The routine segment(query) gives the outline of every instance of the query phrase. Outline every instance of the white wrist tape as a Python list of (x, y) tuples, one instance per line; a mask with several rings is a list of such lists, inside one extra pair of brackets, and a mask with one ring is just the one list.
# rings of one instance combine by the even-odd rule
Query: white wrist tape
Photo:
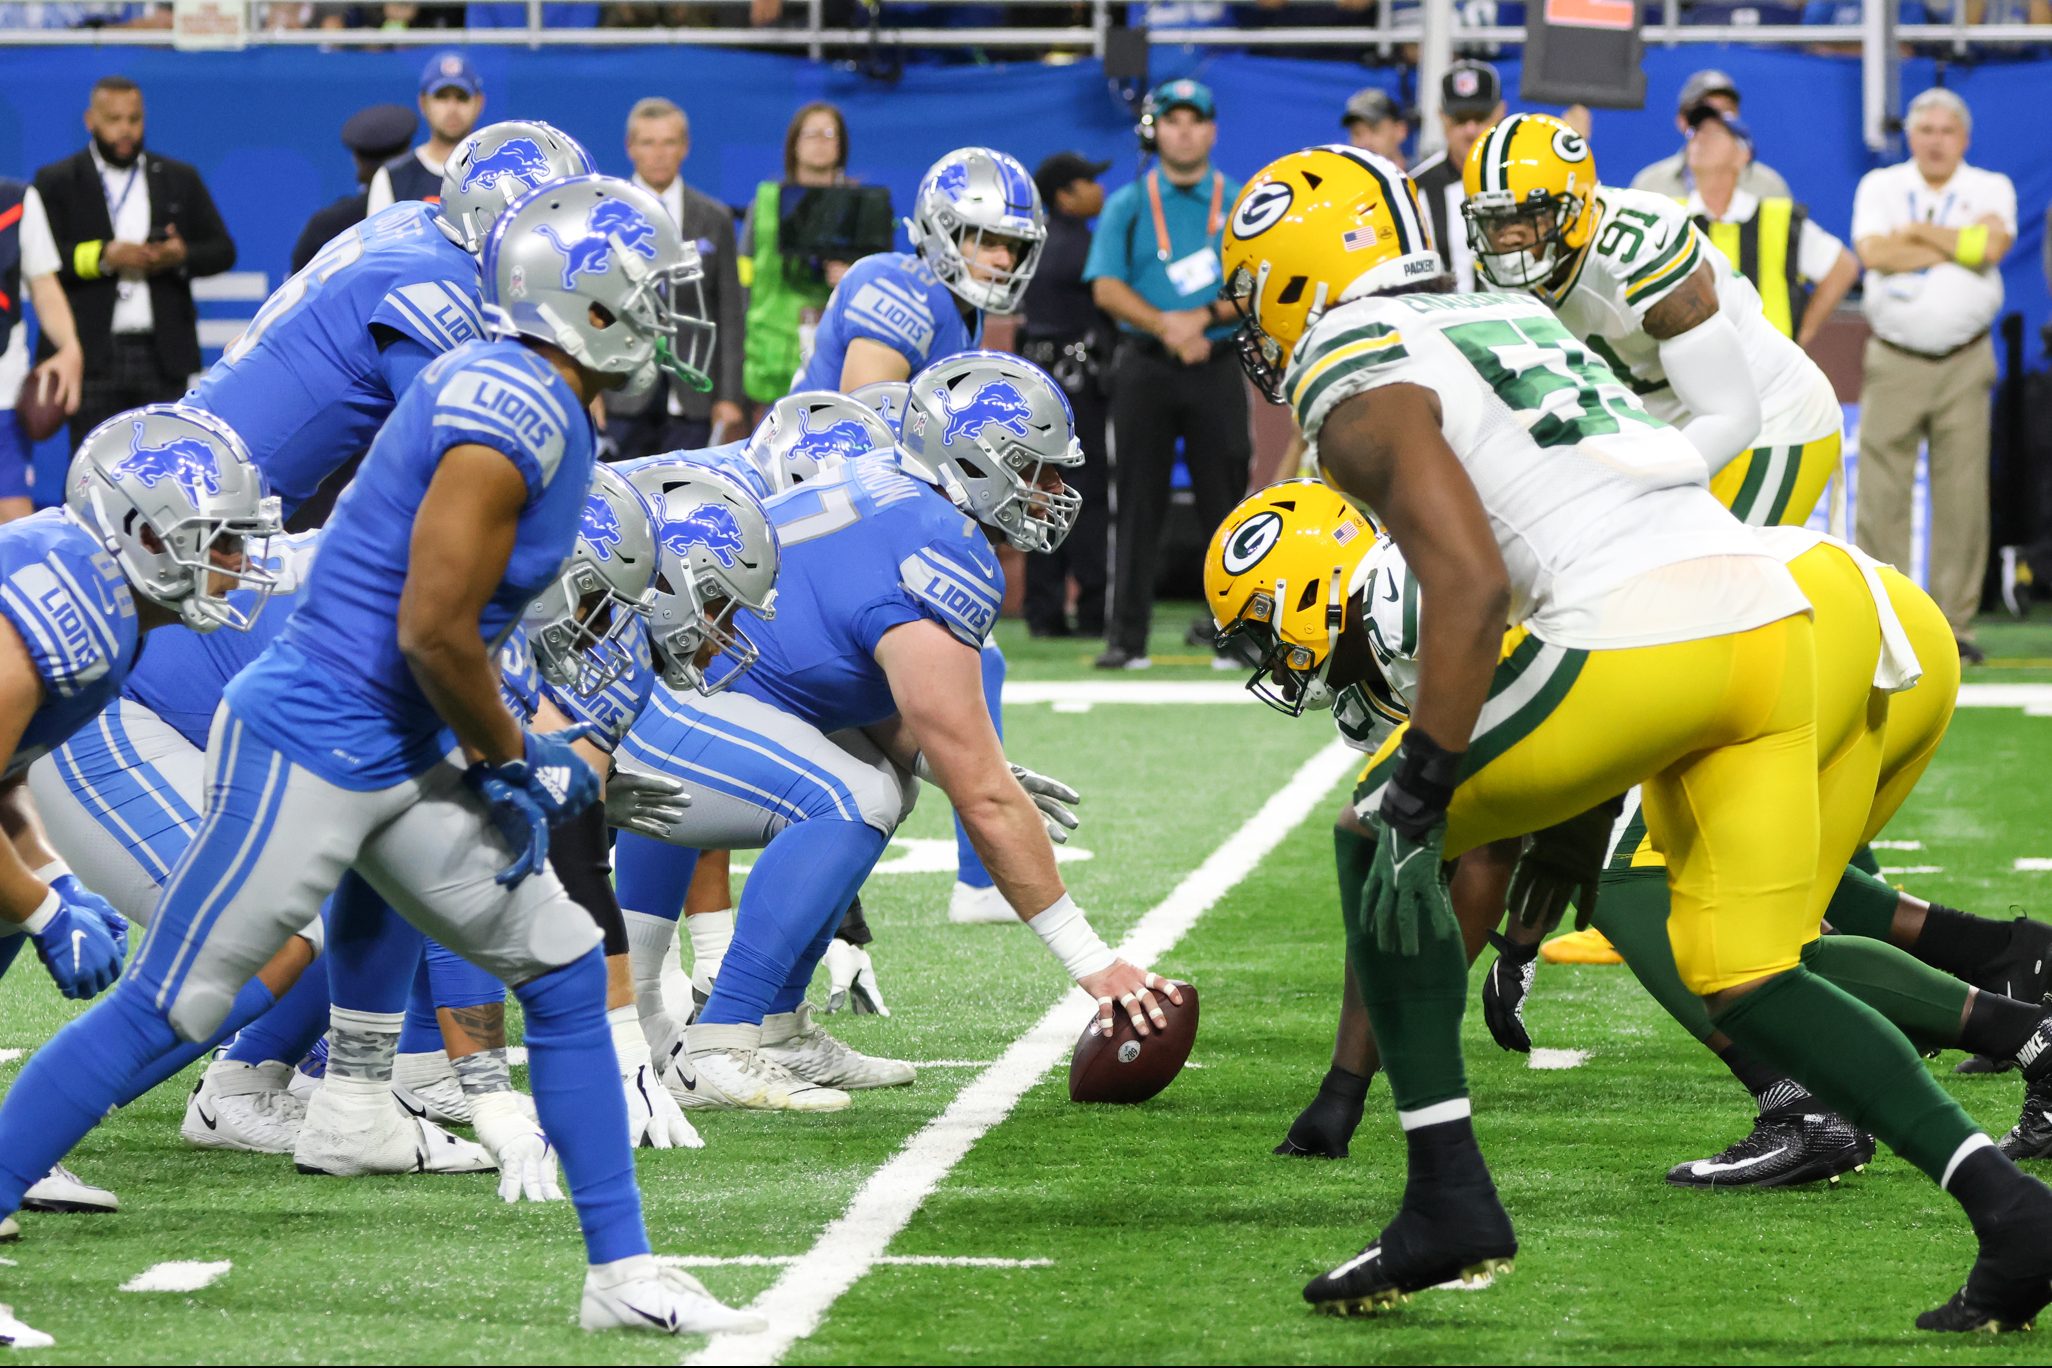
[(56, 878), (71, 874), (73, 870), (61, 859), (56, 859), (32, 871), (35, 878), (46, 885), (52, 883)]
[(39, 935), (45, 930), (63, 905), (62, 899), (56, 891), (51, 890), (33, 913), (21, 923), (22, 930), (32, 935)]
[(1050, 953), (1059, 961), (1074, 980), (1102, 971), (1113, 963), (1116, 957), (1090, 924), (1082, 910), (1066, 892), (1059, 900), (1030, 919), (1027, 924), (1040, 936)]

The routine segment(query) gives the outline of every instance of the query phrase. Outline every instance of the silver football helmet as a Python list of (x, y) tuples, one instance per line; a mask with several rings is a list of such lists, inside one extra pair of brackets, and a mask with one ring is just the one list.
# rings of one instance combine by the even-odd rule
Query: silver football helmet
[[(998, 314), (1015, 313), (1035, 272), (1046, 238), (1046, 218), (1037, 187), (1025, 168), (1013, 156), (987, 148), (969, 147), (951, 152), (932, 165), (917, 189), (912, 214), (904, 221), (915, 247), (940, 281), (967, 304)], [(977, 250), (989, 240), (1007, 240), (1013, 249), (1013, 262), (1009, 269), (971, 265)]]
[(909, 394), (908, 382), (878, 381), (857, 388), (849, 393), (848, 397), (855, 399), (869, 407), (883, 419), (894, 435), (900, 432)]
[(587, 697), (631, 673), (636, 664), (634, 623), (648, 615), (658, 560), (652, 515), (641, 495), (618, 473), (602, 465), (597, 467), (581, 518), (576, 546), (555, 580), (530, 603), (523, 618), (539, 672), (551, 683)]
[(959, 353), (930, 365), (913, 378), (899, 445), (909, 474), (929, 469), (957, 506), (983, 524), (998, 529), (1015, 548), (1026, 552), (1054, 550), (1068, 534), (1083, 500), (1054, 472), (1082, 465), (1084, 454), (1073, 432), (1073, 414), (1066, 394), (1042, 369), (1018, 357), (988, 350)]
[[(714, 468), (679, 460), (644, 466), (629, 475), (630, 484), (647, 499), (655, 518), (659, 558), (649, 628), (656, 664), (666, 685), (677, 690), (689, 688), (709, 697), (728, 686), (757, 661), (759, 649), (732, 620), (744, 608), (765, 619), (773, 617), (781, 545), (762, 503), (741, 483)], [(698, 658), (708, 645), (729, 667), (714, 680)]]
[(591, 371), (626, 378), (652, 364), (700, 389), (708, 389), (714, 325), (705, 318), (700, 258), (653, 196), (627, 182), (604, 176), (578, 176), (531, 191), (497, 218), (482, 251), (483, 312), (487, 331), (496, 337), (527, 336), (558, 346)]
[(774, 402), (752, 436), (747, 450), (750, 461), (762, 473), (773, 493), (781, 493), (818, 475), (830, 461), (895, 449), (896, 437), (888, 425), (872, 408), (851, 396), (829, 391), (802, 391)]
[(532, 189), (569, 177), (593, 174), (597, 168), (586, 151), (575, 139), (551, 125), (537, 121), (502, 121), (475, 131), (458, 144), (446, 161), (440, 193), (440, 212), (458, 244), (478, 254), (497, 216)]
[[(282, 531), (280, 499), (271, 493), (241, 438), (218, 416), (180, 404), (146, 406), (114, 416), (89, 433), (73, 458), (66, 486), (66, 510), (99, 539), (120, 565), (133, 590), (154, 603), (176, 611), (184, 625), (204, 634), (224, 626), (246, 631), (257, 618), (276, 583), (276, 574), (262, 563), (268, 539)], [(233, 588), (254, 591), (255, 601), (240, 606), (212, 589), (218, 575), (233, 581)], [(231, 558), (226, 566), (212, 558), (224, 554)]]

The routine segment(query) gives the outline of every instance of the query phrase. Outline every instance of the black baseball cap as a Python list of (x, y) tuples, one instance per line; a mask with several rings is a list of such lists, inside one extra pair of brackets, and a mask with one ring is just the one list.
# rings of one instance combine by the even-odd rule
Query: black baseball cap
[(1110, 161), (1093, 161), (1074, 151), (1064, 151), (1050, 155), (1040, 162), (1034, 173), (1034, 182), (1044, 204), (1051, 204), (1055, 192), (1080, 180), (1094, 180), (1110, 168)]
[(1691, 74), (1682, 88), (1677, 106), (1678, 112), (1686, 114), (1714, 94), (1726, 94), (1736, 103), (1742, 99), (1738, 86), (1726, 72), (1716, 69), (1704, 69)]
[(352, 115), (341, 128), (341, 141), (351, 152), (367, 158), (388, 159), (405, 150), (411, 143), (418, 127), (418, 116), (415, 110), (401, 105), (387, 103), (369, 106)]
[(1342, 127), (1347, 127), (1357, 122), (1378, 125), (1390, 120), (1404, 118), (1405, 114), (1388, 92), (1378, 87), (1370, 86), (1357, 91), (1346, 101), (1341, 120)]
[(1456, 118), (1487, 116), (1502, 102), (1502, 81), (1494, 65), (1479, 60), (1465, 59), (1451, 63), (1441, 79), (1441, 112)]

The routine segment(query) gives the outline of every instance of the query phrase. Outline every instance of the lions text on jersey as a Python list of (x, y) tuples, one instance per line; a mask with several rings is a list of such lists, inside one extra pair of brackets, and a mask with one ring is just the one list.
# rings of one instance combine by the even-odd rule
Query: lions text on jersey
[(6, 764), (5, 777), (13, 778), (92, 719), (117, 695), (137, 659), (139, 637), (134, 597), (120, 568), (90, 532), (64, 511), (53, 508), (0, 528), (0, 610), (29, 654), (44, 695)]
[(446, 236), (435, 206), (410, 202), (392, 206), (332, 240), (309, 264), (271, 295), (246, 331), (189, 395), (188, 401), (227, 420), (243, 438), (288, 513), (312, 495), (325, 477), (365, 451), (405, 390), (432, 359), (482, 335), (477, 260)]
[(812, 352), (791, 390), (841, 390), (841, 377), (850, 342), (864, 338), (888, 346), (905, 358), (912, 375), (934, 360), (980, 346), (983, 320), (980, 310), (966, 321), (957, 298), (918, 255), (906, 253), (882, 253), (857, 261), (838, 284), (818, 325)]

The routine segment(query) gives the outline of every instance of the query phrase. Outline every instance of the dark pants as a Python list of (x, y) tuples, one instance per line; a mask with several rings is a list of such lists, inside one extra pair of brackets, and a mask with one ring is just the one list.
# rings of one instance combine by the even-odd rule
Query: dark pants
[(1245, 380), (1229, 343), (1216, 344), (1209, 362), (1188, 367), (1152, 346), (1127, 340), (1119, 347), (1110, 406), (1114, 458), (1112, 472), (1116, 500), (1113, 592), (1108, 644), (1136, 656), (1146, 654), (1161, 531), (1168, 507), (1177, 438), (1182, 438), (1199, 522), (1207, 537), (1245, 494), (1252, 453)]
[(1073, 576), (1078, 589), (1076, 626), (1085, 636), (1102, 634), (1106, 621), (1106, 597), (1109, 574), (1109, 473), (1106, 448), (1107, 402), (1100, 389), (1087, 378), (1081, 382), (1081, 391), (1068, 394), (1075, 415), (1076, 431), (1085, 459), (1083, 466), (1064, 472), (1064, 481), (1082, 496), (1082, 505), (1067, 538), (1053, 552), (1027, 555), (1024, 612), (1030, 630), (1059, 632), (1067, 626), (1067, 580)]
[(94, 427), (123, 411), (149, 404), (175, 402), (187, 391), (188, 375), (166, 376), (160, 365), (155, 338), (150, 335), (114, 335), (108, 359), (103, 367), (88, 368), (83, 380), (80, 409), (68, 421), (74, 450)]
[[(711, 427), (709, 419), (670, 415), (662, 396), (658, 394), (643, 412), (630, 418), (609, 423), (609, 432), (614, 438), (615, 450), (611, 460), (625, 460), (678, 451), (703, 449), (710, 443)], [(747, 436), (746, 431), (725, 434), (729, 442)]]

